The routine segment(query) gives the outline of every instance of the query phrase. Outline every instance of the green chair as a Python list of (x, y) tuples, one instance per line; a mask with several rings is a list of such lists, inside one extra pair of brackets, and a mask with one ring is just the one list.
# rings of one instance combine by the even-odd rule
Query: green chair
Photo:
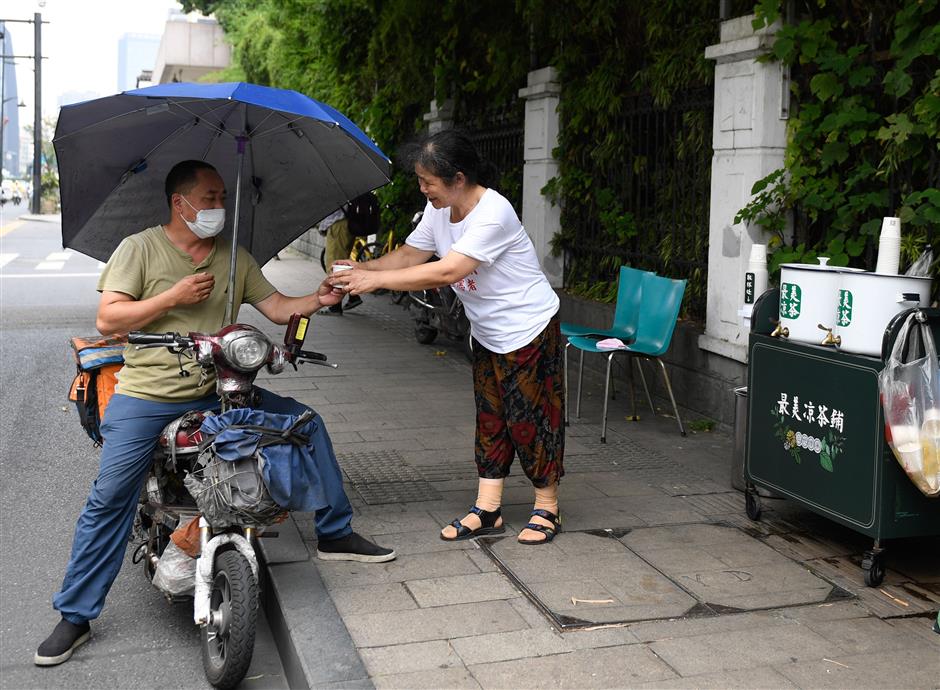
[[(642, 276), (655, 274), (623, 265), (619, 272), (618, 290), (612, 327), (608, 329), (596, 328), (562, 321), (560, 328), (563, 337), (580, 336), (597, 336), (618, 338), (626, 343), (633, 341), (635, 336), (640, 303)], [(565, 347), (564, 359), (566, 400), (570, 400), (568, 393), (568, 349), (572, 343), (568, 342)], [(640, 375), (651, 409), (653, 405), (643, 371), (637, 363)], [(565, 407), (565, 424), (569, 423), (569, 405)], [(583, 365), (583, 350), (580, 361)]]
[(608, 355), (606, 371), (604, 405), (601, 441), (606, 442), (607, 411), (611, 377), (611, 363), (616, 355), (625, 354), (637, 359), (643, 358), (657, 362), (661, 368), (666, 388), (682, 435), (686, 435), (675, 400), (668, 375), (661, 357), (669, 349), (687, 280), (677, 280), (646, 274), (641, 278), (641, 300), (637, 323), (635, 339), (623, 349), (607, 350), (597, 348), (598, 339), (584, 336), (569, 336), (569, 343), (582, 351), (582, 365), (579, 371), (578, 394), (576, 416), (580, 418), (580, 406), (583, 376), (583, 352), (604, 353)]

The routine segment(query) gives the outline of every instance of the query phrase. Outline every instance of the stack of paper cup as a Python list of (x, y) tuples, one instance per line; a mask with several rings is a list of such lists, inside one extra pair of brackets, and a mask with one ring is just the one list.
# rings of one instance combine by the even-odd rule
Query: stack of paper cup
[(900, 219), (896, 217), (884, 217), (881, 229), (877, 262), (875, 272), (885, 274), (897, 274), (899, 269), (900, 249), (901, 238), (900, 233)]
[(768, 282), (767, 255), (767, 248), (765, 244), (754, 244), (751, 248), (748, 264), (747, 272), (753, 274), (753, 301), (767, 290)]
[(750, 330), (751, 321), (754, 305), (758, 297), (766, 291), (768, 283), (768, 275), (766, 259), (766, 245), (760, 244), (752, 245), (744, 279), (743, 294), (743, 307), (737, 312), (742, 321), (742, 328), (746, 331)]

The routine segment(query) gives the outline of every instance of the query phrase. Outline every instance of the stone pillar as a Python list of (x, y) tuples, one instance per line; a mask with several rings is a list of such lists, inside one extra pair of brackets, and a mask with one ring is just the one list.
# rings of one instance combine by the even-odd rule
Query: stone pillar
[(743, 304), (743, 283), (751, 248), (754, 243), (766, 243), (767, 235), (758, 227), (749, 228), (733, 222), (736, 213), (750, 200), (753, 183), (784, 165), (789, 96), (786, 73), (780, 62), (757, 62), (756, 58), (769, 52), (778, 24), (755, 32), (751, 27), (752, 15), (721, 22), (721, 43), (706, 48), (705, 57), (716, 61), (709, 243), (707, 316), (706, 329), (698, 344), (703, 349), (742, 362), (746, 361), (747, 333), (738, 314)]
[(437, 100), (431, 100), (429, 112), (423, 115), (424, 121), (428, 123), (428, 134), (435, 134), (443, 130), (454, 128), (454, 107), (452, 99), (446, 99), (440, 105)]
[(519, 91), (519, 96), (525, 100), (523, 195), (522, 221), (533, 243), (542, 268), (553, 288), (561, 288), (563, 283), (563, 258), (551, 256), (551, 240), (560, 229), (560, 208), (554, 205), (540, 192), (546, 183), (558, 173), (558, 164), (551, 154), (558, 143), (559, 121), (558, 109), (561, 89), (556, 68), (547, 67), (528, 73), (527, 86)]

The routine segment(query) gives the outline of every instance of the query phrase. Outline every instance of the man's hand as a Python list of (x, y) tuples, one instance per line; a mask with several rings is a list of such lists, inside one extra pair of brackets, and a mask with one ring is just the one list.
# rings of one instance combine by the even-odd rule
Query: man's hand
[(188, 305), (197, 304), (207, 299), (210, 295), (214, 287), (214, 276), (210, 273), (198, 273), (193, 275), (187, 276), (176, 283), (169, 291), (175, 305)]
[(331, 306), (340, 303), (344, 297), (343, 291), (335, 291), (329, 281), (329, 274), (318, 287), (316, 294), (319, 301), (320, 306), (325, 307)]

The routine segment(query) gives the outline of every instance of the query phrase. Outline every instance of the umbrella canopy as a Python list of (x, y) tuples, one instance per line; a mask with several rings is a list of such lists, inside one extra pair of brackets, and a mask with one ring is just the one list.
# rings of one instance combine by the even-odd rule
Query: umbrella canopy
[(168, 220), (169, 213), (163, 183), (174, 164), (187, 159), (203, 160), (215, 166), (228, 190), (226, 234), (237, 228), (237, 240), (262, 264), (340, 205), (389, 181), (390, 160), (354, 123), (333, 108), (296, 92), (243, 83), (203, 84), (172, 83), (136, 90), (65, 107), (61, 109), (54, 140), (60, 176), (63, 245), (105, 262), (124, 237)]

